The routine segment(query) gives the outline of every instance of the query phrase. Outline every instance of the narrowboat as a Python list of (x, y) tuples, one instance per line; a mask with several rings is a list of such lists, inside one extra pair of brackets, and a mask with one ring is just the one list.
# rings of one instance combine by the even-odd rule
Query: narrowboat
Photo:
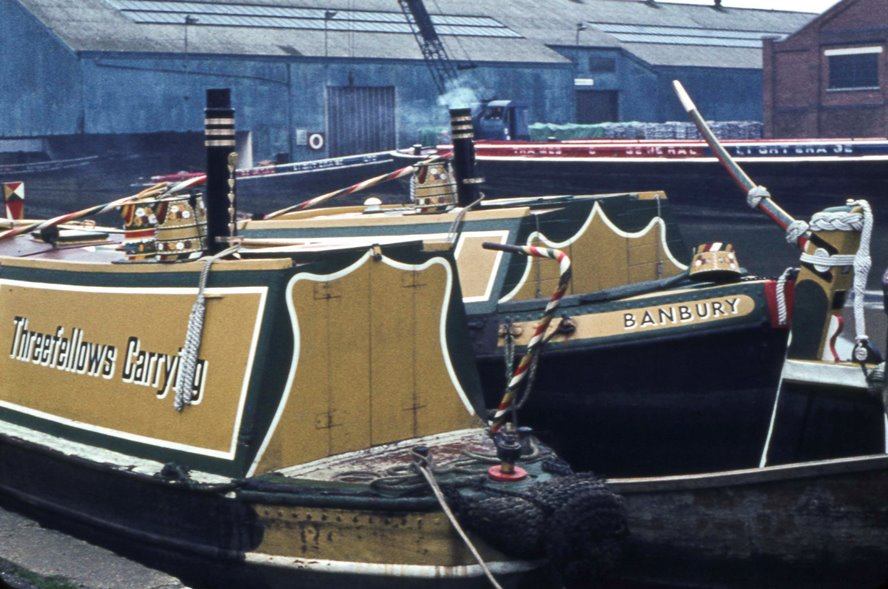
[[(586, 139), (545, 142), (480, 140), (476, 144), (479, 174), (486, 179), (485, 190), (492, 197), (544, 195), (551, 194), (553, 178), (558, 178), (558, 190), (573, 193), (661, 190), (680, 197), (688, 207), (731, 207), (722, 196), (732, 194), (734, 187), (720, 165), (715, 153), (703, 139), (670, 140)], [(822, 138), (803, 139), (725, 140), (724, 147), (757, 181), (779, 195), (795, 209), (809, 214), (834, 202), (836, 196), (853, 195), (873, 199), (884, 194), (888, 185), (888, 142), (883, 138)], [(453, 150), (451, 145), (406, 148), (392, 153), (403, 165)]]
[(888, 508), (879, 498), (888, 488), (888, 454), (875, 454), (694, 475), (609, 479), (610, 485), (624, 498), (630, 532), (625, 554), (626, 564), (616, 575), (625, 583), (618, 587), (710, 587), (748, 589), (766, 587), (843, 589), (847, 588), (880, 589), (888, 580)]
[[(0, 372), (0, 494), (38, 512), (54, 525), (67, 526), (203, 587), (538, 587), (604, 568), (617, 554), (627, 531), (621, 502), (599, 477), (575, 474), (530, 432), (505, 425), (491, 437), (469, 345), (457, 271), (450, 254), (415, 240), (375, 246), (346, 244), (273, 255), (247, 251), (229, 240), (234, 223), (234, 131), (228, 91), (210, 91), (207, 112), (208, 179), (206, 204), (184, 184), (163, 185), (103, 205), (40, 222), (12, 220), (0, 235)], [(124, 231), (75, 224), (82, 216), (120, 207), (124, 218)]]
[[(842, 308), (851, 289), (851, 274), (839, 267), (822, 268), (803, 261), (801, 271), (777, 277), (762, 277), (741, 267), (742, 255), (729, 244), (714, 241), (690, 249), (684, 244), (664, 191), (493, 199), (481, 198), (480, 169), (475, 167), (469, 113), (453, 111), (453, 177), (439, 158), (414, 164), (409, 202), (385, 205), (371, 198), (364, 205), (312, 207), (345, 189), (240, 224), (238, 232), (245, 246), (277, 250), (342, 241), (377, 243), (416, 235), (448, 241), (457, 261), (474, 352), (490, 408), (495, 405), (518, 355), (523, 352), (558, 274), (554, 266), (542, 260), (483, 249), (484, 242), (560, 248), (571, 257), (574, 273), (538, 361), (521, 396), (527, 422), (550, 440), (575, 467), (617, 476), (690, 473), (757, 466), (770, 425), (791, 329), (804, 333), (789, 350), (793, 359), (839, 358), (830, 351), (842, 323)], [(844, 205), (818, 218), (853, 218), (856, 223), (841, 230), (823, 224), (816, 227), (813, 250), (847, 259), (859, 250), (866, 214), (862, 205)], [(822, 440), (827, 456), (875, 452), (872, 432), (853, 429)], [(559, 189), (561, 177), (550, 173), (550, 185)]]

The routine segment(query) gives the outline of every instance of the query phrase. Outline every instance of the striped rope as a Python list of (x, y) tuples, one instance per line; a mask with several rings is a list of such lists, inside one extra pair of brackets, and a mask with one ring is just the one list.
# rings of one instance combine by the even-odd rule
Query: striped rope
[(517, 246), (492, 243), (484, 243), (484, 247), (488, 249), (497, 249), (542, 258), (548, 258), (558, 261), (560, 275), (558, 285), (550, 297), (543, 314), (535, 327), (524, 354), (514, 372), (501, 401), (498, 406), (490, 427), (490, 433), (495, 434), (504, 424), (507, 416), (512, 409), (517, 392), (528, 373), (541, 349), (546, 332), (563, 297), (570, 281), (572, 272), (570, 259), (563, 251), (556, 249), (531, 246)]
[(312, 198), (297, 204), (266, 214), (263, 218), (267, 220), (275, 218), (290, 212), (308, 209), (336, 197), (355, 193), (389, 181), (395, 180), (413, 174), (420, 166), (436, 162), (450, 157), (450, 154), (441, 154), (410, 165), (392, 172), (367, 179), (350, 186)]
[(65, 214), (43, 221), (15, 227), (0, 233), (0, 240), (36, 231), (41, 231), (48, 228), (93, 215), (102, 214), (130, 203), (149, 198), (162, 198), (191, 187), (203, 181), (203, 176), (189, 179), (171, 186), (166, 182), (161, 182), (134, 195), (126, 196), (104, 204), (97, 205)]

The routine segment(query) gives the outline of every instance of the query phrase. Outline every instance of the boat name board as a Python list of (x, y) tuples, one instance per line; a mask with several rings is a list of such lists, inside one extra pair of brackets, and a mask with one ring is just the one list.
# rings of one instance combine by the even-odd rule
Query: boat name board
[[(117, 372), (118, 348), (113, 344), (94, 342), (85, 338), (83, 328), (74, 327), (68, 330), (59, 324), (53, 332), (45, 333), (29, 329), (30, 319), (23, 316), (14, 316), (13, 323), (12, 343), (9, 355), (14, 360), (71, 373), (109, 380), (114, 379)], [(123, 383), (153, 388), (158, 399), (164, 399), (174, 390), (180, 364), (182, 348), (174, 355), (142, 349), (142, 342), (138, 336), (128, 336), (123, 358), (123, 367), (119, 376)], [(191, 404), (198, 404), (203, 396), (208, 364), (206, 359), (200, 358), (197, 362)]]
[(736, 316), (739, 312), (741, 297), (726, 297), (720, 300), (711, 300), (675, 305), (669, 305), (627, 312), (623, 314), (623, 329), (627, 331), (709, 320), (732, 316)]
[(806, 155), (852, 155), (856, 153), (853, 145), (837, 143), (838, 144), (800, 144), (796, 145), (786, 144), (779, 144), (771, 145), (767, 144), (745, 145), (732, 146), (729, 150), (736, 156), (783, 156)]
[[(575, 329), (561, 333), (554, 333), (558, 325), (551, 326), (548, 332), (553, 343), (628, 335), (673, 329), (696, 327), (703, 324), (716, 323), (752, 316), (759, 307), (754, 298), (746, 294), (737, 294), (703, 299), (635, 307), (635, 308), (574, 315), (570, 319)], [(514, 322), (512, 331), (517, 345), (526, 345), (534, 329), (535, 322)], [(501, 333), (498, 345), (503, 346), (505, 332)]]

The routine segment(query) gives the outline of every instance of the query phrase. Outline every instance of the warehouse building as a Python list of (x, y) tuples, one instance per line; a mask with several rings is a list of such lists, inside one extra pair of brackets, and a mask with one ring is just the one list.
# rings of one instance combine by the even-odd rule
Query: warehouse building
[(117, 149), (167, 153), (180, 167), (199, 156), (205, 89), (230, 87), (237, 112), (242, 167), (260, 160), (299, 160), (388, 149), (415, 143), (422, 128), (446, 124), (446, 108), (483, 99), (512, 99), (526, 106), (529, 120), (554, 123), (679, 120), (685, 118), (668, 85), (672, 79), (681, 79), (710, 119), (761, 120), (761, 39), (786, 36), (811, 21), (813, 14), (663, 3), (650, 0), (512, 0), (454, 0), (424, 3), (447, 54), (443, 58), (457, 73), (460, 82), (439, 93), (421, 49), (422, 39), (406, 6), (417, 2), (389, 0), (77, 0), (0, 0), (0, 22), (5, 23), (0, 93), (0, 162), (30, 151), (58, 157)]

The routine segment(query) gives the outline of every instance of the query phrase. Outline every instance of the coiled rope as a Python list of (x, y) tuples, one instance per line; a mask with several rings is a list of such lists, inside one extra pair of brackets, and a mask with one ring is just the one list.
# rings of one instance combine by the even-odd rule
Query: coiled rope
[[(802, 262), (825, 268), (853, 266), (854, 272), (852, 287), (853, 297), (853, 308), (855, 323), (855, 344), (853, 352), (854, 359), (860, 362), (865, 361), (869, 356), (867, 345), (869, 339), (866, 333), (864, 306), (865, 289), (872, 263), (870, 254), (873, 220), (871, 208), (867, 200), (848, 200), (848, 206), (861, 208), (861, 212), (836, 211), (825, 211), (813, 215), (810, 223), (804, 230), (816, 231), (856, 231), (861, 233), (859, 249), (854, 255), (830, 255), (824, 250), (816, 250), (814, 254), (802, 253), (800, 258)], [(787, 240), (792, 242), (793, 238), (787, 228)], [(797, 221), (801, 226), (806, 224)]]
[(176, 392), (174, 400), (174, 408), (180, 412), (192, 402), (192, 393), (199, 351), (201, 344), (206, 309), (205, 290), (209, 272), (211, 267), (214, 262), (237, 251), (240, 246), (236, 245), (204, 259), (204, 264), (200, 275), (197, 298), (190, 312), (185, 341), (180, 357), (179, 368), (176, 379)]

